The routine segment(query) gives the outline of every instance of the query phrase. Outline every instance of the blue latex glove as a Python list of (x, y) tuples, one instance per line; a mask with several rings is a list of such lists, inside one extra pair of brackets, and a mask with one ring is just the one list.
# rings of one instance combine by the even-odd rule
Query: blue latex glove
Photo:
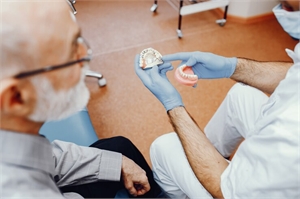
[(180, 65), (186, 64), (187, 66), (191, 66), (193, 71), (198, 77), (198, 79), (206, 79), (225, 78), (229, 78), (234, 73), (237, 63), (237, 58), (228, 58), (216, 55), (211, 53), (202, 52), (196, 51), (198, 52), (185, 52), (166, 55), (162, 57), (163, 62), (168, 62), (177, 60), (181, 60), (182, 64)]
[(179, 106), (184, 106), (180, 95), (178, 92), (169, 81), (166, 75), (167, 71), (173, 70), (173, 66), (169, 63), (165, 63), (159, 66), (155, 66), (149, 69), (143, 70), (139, 65), (139, 56), (141, 55), (136, 55), (135, 60), (135, 71), (138, 76), (146, 87), (150, 90), (163, 105), (167, 111)]

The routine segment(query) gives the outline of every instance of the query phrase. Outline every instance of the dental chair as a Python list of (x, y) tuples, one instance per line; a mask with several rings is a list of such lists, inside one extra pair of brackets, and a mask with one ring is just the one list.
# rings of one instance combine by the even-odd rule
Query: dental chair
[[(74, 143), (78, 145), (85, 146), (89, 146), (98, 140), (97, 135), (92, 125), (87, 108), (80, 111), (65, 119), (59, 121), (55, 121), (47, 122), (41, 128), (39, 133), (47, 138), (51, 142), (55, 140), (60, 140)], [(118, 191), (115, 198), (130, 198), (126, 190), (122, 189), (122, 190)]]
[(51, 142), (55, 140), (59, 140), (69, 142), (71, 142), (81, 146), (89, 146), (98, 140), (97, 134), (96, 133), (92, 125), (87, 109), (86, 108), (82, 110), (65, 119), (58, 121), (54, 121), (46, 122), (42, 127), (40, 130), (40, 134), (44, 135), (47, 139)]

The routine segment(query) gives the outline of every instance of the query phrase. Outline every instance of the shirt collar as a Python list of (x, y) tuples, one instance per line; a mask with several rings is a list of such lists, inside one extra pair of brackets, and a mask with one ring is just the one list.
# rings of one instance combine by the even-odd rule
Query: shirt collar
[(21, 166), (43, 171), (52, 175), (54, 173), (55, 165), (52, 156), (52, 148), (50, 142), (45, 138), (41, 136), (12, 132), (8, 131), (0, 130), (0, 162)]

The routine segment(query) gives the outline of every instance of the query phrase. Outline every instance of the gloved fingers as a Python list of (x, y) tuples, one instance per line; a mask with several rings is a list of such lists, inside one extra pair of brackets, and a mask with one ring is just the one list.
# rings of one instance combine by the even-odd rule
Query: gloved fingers
[[(192, 57), (187, 61), (182, 61), (181, 63), (178, 67), (185, 65), (188, 66), (192, 66), (198, 63), (194, 57)], [(195, 75), (196, 73), (195, 68), (192, 67), (192, 69), (194, 73)], [(200, 75), (198, 73), (197, 76), (198, 74), (198, 79), (200, 79)]]
[(140, 55), (138, 53), (135, 57), (135, 71), (137, 74), (138, 75), (141, 73), (142, 69), (139, 64)]
[(168, 71), (173, 69), (173, 67), (171, 63), (170, 62), (166, 62), (168, 63), (165, 63), (161, 65), (158, 66), (158, 68), (160, 72), (161, 73), (166, 70)]
[(143, 77), (147, 75), (146, 71), (148, 71), (143, 69), (142, 69), (139, 64), (140, 55), (138, 53), (135, 58), (135, 71), (136, 73), (139, 77)]
[(185, 60), (181, 62), (178, 66), (179, 67), (186, 64), (186, 60)]
[(152, 79), (160, 77), (158, 65), (157, 67), (156, 65), (154, 66), (150, 69), (149, 70), (149, 74)]
[(135, 71), (138, 76), (142, 81), (145, 85), (151, 82), (149, 75), (149, 74), (148, 70), (145, 70), (140, 67), (139, 64), (140, 55), (138, 53), (135, 58)]
[(158, 65), (158, 68), (161, 70), (170, 66), (172, 64), (169, 62), (165, 62), (162, 64)]
[[(166, 75), (161, 75), (161, 72), (157, 66), (154, 66), (149, 70), (150, 74), (149, 73), (152, 83), (154, 82), (158, 83), (164, 81), (163, 79), (167, 78), (166, 77)], [(171, 67), (168, 68), (171, 69)]]
[(186, 60), (190, 58), (191, 54), (190, 52), (180, 52), (182, 53), (178, 53), (166, 55), (162, 56), (162, 60), (165, 62), (167, 62), (179, 60)]
[(162, 69), (160, 68), (159, 67), (161, 75), (164, 77), (166, 77), (166, 73), (169, 71), (173, 70), (175, 68), (170, 64), (167, 65), (167, 66)]
[(167, 64), (164, 64), (163, 68), (157, 66), (153, 66), (151, 70), (149, 70), (151, 78), (154, 79), (158, 80), (159, 78), (164, 77), (165, 77), (167, 72), (171, 70), (173, 70), (173, 66), (169, 63), (165, 63)]
[(197, 64), (197, 62), (196, 58), (192, 56), (192, 57), (189, 58), (185, 64), (187, 66), (193, 66)]

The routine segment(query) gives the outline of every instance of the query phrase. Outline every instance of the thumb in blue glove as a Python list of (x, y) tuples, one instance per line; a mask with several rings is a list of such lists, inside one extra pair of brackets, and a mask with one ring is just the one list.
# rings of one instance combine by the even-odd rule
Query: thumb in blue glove
[(179, 106), (183, 106), (182, 98), (178, 92), (169, 81), (166, 74), (169, 71), (173, 69), (173, 67), (170, 63), (166, 63), (159, 66), (155, 66), (149, 69), (143, 70), (139, 65), (139, 55), (136, 55), (135, 60), (135, 71), (138, 76), (146, 87), (150, 90), (163, 105), (167, 111)]
[(228, 58), (210, 53), (202, 52), (196, 51), (198, 52), (185, 52), (166, 55), (162, 57), (163, 62), (168, 62), (178, 60), (180, 60), (188, 66), (191, 66), (193, 71), (198, 77), (200, 79), (206, 79), (225, 78), (229, 78), (234, 73), (237, 63), (237, 58), (233, 57), (234, 58)]

